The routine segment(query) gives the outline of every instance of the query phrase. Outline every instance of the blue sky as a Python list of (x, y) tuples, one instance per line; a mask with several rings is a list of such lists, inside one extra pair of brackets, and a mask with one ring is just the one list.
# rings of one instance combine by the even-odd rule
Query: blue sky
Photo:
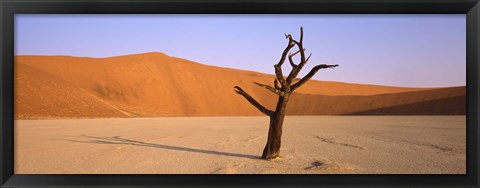
[(313, 53), (312, 57), (300, 75), (305, 75), (315, 64), (340, 64), (338, 68), (331, 70), (321, 70), (313, 79), (358, 83), (414, 87), (440, 87), (466, 85), (466, 20), (464, 14), (436, 15), (167, 15), (39, 15), (17, 14), (15, 18), (15, 55), (62, 55), (94, 57), (105, 57), (148, 52), (159, 52), (209, 65), (256, 71), (270, 74), (274, 73), (273, 64), (277, 63), (287, 42), (283, 33), (290, 33), (298, 39), (300, 26), (304, 27), (304, 45), (308, 53)]

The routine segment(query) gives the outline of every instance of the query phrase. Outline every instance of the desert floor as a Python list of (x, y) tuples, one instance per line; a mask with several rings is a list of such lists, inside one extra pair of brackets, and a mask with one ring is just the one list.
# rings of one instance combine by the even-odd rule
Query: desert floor
[(259, 173), (370, 174), (382, 174), (386, 173), (401, 174), (464, 174), (466, 170), (466, 116), (309, 116), (305, 117), (288, 116), (284, 125), (281, 154), (281, 158), (269, 161), (259, 159), (266, 141), (269, 121), (267, 117), (187, 117), (104, 119), (36, 120), (15, 120), (15, 174), (116, 174), (213, 173), (232, 173), (236, 174)]

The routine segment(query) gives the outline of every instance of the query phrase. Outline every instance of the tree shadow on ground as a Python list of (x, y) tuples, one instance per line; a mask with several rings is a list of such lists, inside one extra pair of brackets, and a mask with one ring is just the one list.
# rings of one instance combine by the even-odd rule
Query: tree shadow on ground
[(99, 137), (84, 135), (80, 136), (86, 139), (86, 140), (59, 139), (52, 139), (55, 140), (60, 140), (80, 143), (107, 144), (128, 145), (144, 147), (151, 147), (155, 148), (173, 150), (191, 152), (201, 153), (215, 155), (221, 155), (225, 156), (245, 158), (254, 159), (260, 159), (260, 157), (258, 156), (244, 154), (240, 154), (224, 152), (209, 150), (191, 148), (176, 146), (174, 146), (159, 144), (148, 143), (140, 141), (122, 138), (120, 136), (104, 137)]

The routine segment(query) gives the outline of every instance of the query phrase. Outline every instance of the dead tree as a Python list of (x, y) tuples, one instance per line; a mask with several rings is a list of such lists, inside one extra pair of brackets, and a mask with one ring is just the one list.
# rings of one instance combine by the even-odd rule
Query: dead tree
[[(236, 93), (240, 94), (261, 112), (270, 117), (270, 122), (267, 142), (262, 155), (261, 159), (271, 159), (276, 158), (279, 156), (281, 144), (282, 128), (286, 111), (287, 104), (293, 92), (312, 78), (318, 70), (337, 67), (339, 65), (333, 65), (321, 64), (312, 68), (309, 73), (299, 80), (297, 76), (304, 66), (309, 60), (311, 56), (306, 57), (305, 52), (306, 50), (303, 46), (303, 29), (301, 26), (300, 31), (300, 40), (298, 41), (294, 39), (290, 34), (284, 36), (288, 39), (288, 45), (284, 50), (278, 63), (274, 65), (276, 77), (274, 80), (274, 86), (272, 86), (255, 82), (256, 85), (263, 87), (277, 95), (278, 95), (278, 101), (274, 111), (268, 109), (255, 100), (255, 99), (238, 86), (234, 87)], [(282, 66), (287, 58), (292, 68), (292, 69), (286, 78), (282, 74)], [(292, 58), (300, 53), (300, 61), (297, 65)], [(297, 45), (298, 51), (291, 53), (290, 50)]]

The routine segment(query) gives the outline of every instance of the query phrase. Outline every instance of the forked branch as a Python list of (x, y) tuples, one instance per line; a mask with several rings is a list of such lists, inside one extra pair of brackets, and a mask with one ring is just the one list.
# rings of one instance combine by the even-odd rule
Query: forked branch
[(297, 67), (297, 66), (294, 62), (292, 57), (295, 55), (290, 54), (288, 58), (289, 58), (290, 65), (291, 65), (293, 69)]
[[(300, 57), (300, 63), (298, 65), (299, 69), (303, 69), (302, 68), (306, 63), (305, 48), (304, 50), (303, 45), (300, 41), (300, 43), (297, 43), (298, 49), (299, 47)], [(303, 39), (303, 36), (302, 37)]]
[(286, 59), (286, 57), (291, 48), (295, 46), (295, 43), (294, 43), (291, 35), (290, 34), (286, 35), (285, 33), (286, 38), (290, 41), (289, 42), (287, 46), (284, 50), (282, 54), (281, 58), (277, 64), (275, 65), (282, 66), (284, 62)]
[(289, 41), (287, 46), (284, 50), (278, 63), (274, 65), (276, 75), (278, 80), (284, 89), (285, 88), (289, 88), (289, 86), (285, 80), (283, 76), (282, 70), (281, 67), (285, 61), (287, 57), (288, 53), (291, 49), (291, 48), (295, 46), (296, 42), (295, 42), (290, 34), (285, 34), (285, 36)]
[(259, 103), (252, 97), (241, 88), (239, 86), (235, 86), (234, 88), (236, 93), (241, 95), (254, 106), (260, 111), (265, 114), (269, 116), (272, 116), (274, 112), (266, 108)]
[(257, 85), (263, 87), (278, 95), (283, 96), (284, 94), (283, 92), (268, 85), (262, 84), (257, 82), (253, 82)]
[(291, 89), (292, 91), (298, 88), (302, 85), (308, 81), (315, 75), (318, 70), (323, 69), (338, 67), (338, 65), (332, 65), (320, 64), (322, 65), (318, 65), (313, 68), (312, 69), (310, 72), (299, 81), (291, 86)]
[(280, 66), (278, 65), (274, 65), (275, 72), (277, 79), (283, 87), (283, 88), (287, 88), (289, 87), (286, 82), (284, 77), (283, 76), (282, 70)]
[[(299, 53), (300, 53), (300, 50), (294, 53), (290, 53), (288, 57), (289, 59), (290, 65), (293, 67), (291, 68), (295, 68), (298, 66), (294, 63), (293, 58), (293, 57)], [(306, 49), (304, 49), (302, 50), (306, 51)]]
[[(292, 57), (298, 54), (299, 52), (300, 54), (300, 50), (297, 51), (289, 55), (292, 56)], [(304, 51), (306, 51), (305, 47), (303, 50)]]
[(292, 83), (294, 83), (302, 79), (300, 78), (294, 78), (292, 81)]
[(291, 66), (292, 64), (292, 69), (286, 80), (286, 82), (289, 86), (291, 84), (293, 79), (296, 78), (299, 73), (303, 67), (307, 62), (311, 56), (310, 55), (307, 59), (305, 53), (306, 49), (303, 48), (303, 27), (301, 27), (300, 42), (296, 41), (297, 40), (292, 39), (292, 42), (297, 45), (298, 49), (298, 51), (292, 54), (292, 57), (297, 54), (300, 53), (300, 61), (298, 64), (294, 64), (293, 61), (293, 60), (289, 55), (289, 59)]
[(274, 87), (277, 89), (281, 89), (281, 88), (278, 84), (278, 80), (279, 79), (275, 78), (274, 83)]

